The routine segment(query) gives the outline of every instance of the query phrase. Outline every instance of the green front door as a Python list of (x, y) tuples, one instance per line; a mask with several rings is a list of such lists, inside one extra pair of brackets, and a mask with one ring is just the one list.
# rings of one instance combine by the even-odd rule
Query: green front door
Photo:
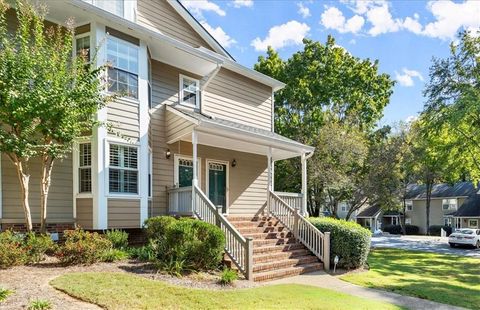
[(181, 158), (180, 160), (179, 158), (178, 169), (178, 182), (179, 182), (178, 186), (181, 187), (187, 187), (192, 186), (193, 174), (193, 161), (191, 160)]
[(210, 201), (216, 206), (222, 206), (222, 212), (226, 214), (226, 196), (227, 188), (226, 190), (227, 172), (227, 165), (225, 164), (214, 162), (210, 162), (208, 165), (208, 193)]

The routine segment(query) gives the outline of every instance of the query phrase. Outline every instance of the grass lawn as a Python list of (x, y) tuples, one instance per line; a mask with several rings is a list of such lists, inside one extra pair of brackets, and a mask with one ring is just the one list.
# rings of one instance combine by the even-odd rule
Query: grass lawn
[(341, 279), (349, 282), (368, 287), (388, 290), (401, 294), (419, 297), (443, 303), (474, 309), (480, 309), (480, 259), (451, 255), (393, 249), (376, 249), (371, 252), (368, 261), (370, 268), (369, 272), (344, 275)]
[(194, 289), (170, 285), (164, 282), (152, 280), (132, 275), (117, 273), (70, 273), (50, 281), (52, 286), (70, 295), (85, 301), (96, 304), (107, 309), (267, 309), (385, 309), (400, 309), (399, 307), (388, 304), (368, 300), (316, 287), (299, 285), (284, 285), (268, 286), (249, 289), (240, 289), (233, 291), (218, 291)]

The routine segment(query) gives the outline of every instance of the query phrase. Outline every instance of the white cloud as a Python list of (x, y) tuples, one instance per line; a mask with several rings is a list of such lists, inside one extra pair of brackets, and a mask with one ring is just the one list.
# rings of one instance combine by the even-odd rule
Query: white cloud
[(268, 46), (270, 46), (276, 49), (282, 48), (286, 46), (294, 45), (298, 45), (302, 44), (302, 41), (307, 35), (311, 28), (306, 24), (293, 20), (284, 24), (275, 26), (270, 29), (266, 38), (263, 39), (263, 40), (258, 37), (253, 40), (251, 44), (255, 49), (257, 51), (266, 51)]
[(298, 8), (298, 14), (300, 14), (303, 18), (307, 18), (311, 16), (310, 9), (302, 3), (301, 2), (297, 4)]
[(417, 34), (421, 34), (422, 32), (422, 26), (418, 20), (419, 17), (417, 13), (416, 15), (415, 13), (414, 18), (408, 17), (403, 21), (402, 26), (402, 27), (411, 32)]
[(232, 46), (232, 45), (236, 43), (236, 42), (237, 41), (232, 38), (219, 26), (215, 28), (211, 26), (205, 21), (201, 21), (202, 26), (219, 42), (222, 46), (227, 48)]
[(356, 44), (356, 40), (355, 39), (351, 39), (349, 42), (349, 44), (354, 45)]
[(346, 33), (348, 32), (355, 33), (359, 32), (362, 28), (364, 24), (365, 20), (362, 16), (356, 15), (347, 20), (346, 19), (343, 14), (338, 8), (334, 7), (329, 7), (322, 13), (320, 22), (325, 28), (329, 29), (333, 29), (338, 31), (341, 33)]
[(393, 18), (390, 12), (388, 3), (382, 3), (381, 5), (377, 5), (369, 9), (366, 13), (367, 19), (372, 25), (368, 32), (371, 36), (376, 36), (380, 34), (391, 32), (395, 32), (399, 30), (402, 24), (402, 22), (398, 19), (393, 19)]
[(427, 8), (433, 15), (437, 20), (426, 25), (423, 33), (427, 36), (443, 39), (452, 39), (460, 29), (464, 28), (469, 30), (480, 29), (480, 1), (474, 0), (468, 0), (462, 3), (456, 3), (452, 1), (442, 1), (434, 2), (432, 1), (428, 3)]
[(395, 78), (399, 83), (402, 86), (406, 87), (410, 87), (414, 86), (414, 78), (418, 78), (420, 81), (424, 81), (424, 79), (420, 72), (414, 70), (410, 70), (405, 68), (402, 69), (403, 74), (399, 73), (395, 70)]
[(206, 0), (183, 0), (182, 3), (188, 10), (198, 18), (203, 18), (203, 12), (213, 12), (219, 15), (220, 16), (225, 16), (226, 14), (227, 13), (216, 4), (210, 1)]
[(233, 6), (236, 8), (245, 7), (252, 7), (254, 3), (253, 0), (234, 0), (233, 2)]

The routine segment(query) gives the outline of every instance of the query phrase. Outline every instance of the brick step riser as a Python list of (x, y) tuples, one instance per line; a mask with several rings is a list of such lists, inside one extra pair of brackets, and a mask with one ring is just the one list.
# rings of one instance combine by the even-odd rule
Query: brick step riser
[(282, 260), (289, 259), (297, 258), (302, 256), (311, 255), (311, 253), (307, 250), (298, 250), (294, 252), (288, 252), (272, 253), (262, 254), (262, 256), (255, 256), (255, 253), (253, 259), (254, 260), (254, 264), (261, 263), (280, 261)]
[(273, 232), (271, 233), (263, 233), (247, 234), (243, 234), (244, 237), (251, 237), (255, 240), (264, 240), (279, 239), (292, 238), (294, 237), (292, 233), (290, 232)]
[(266, 227), (272, 227), (283, 226), (283, 224), (281, 222), (277, 221), (271, 221), (267, 222), (263, 221), (259, 222), (253, 221), (252, 222), (246, 221), (241, 221), (237, 222), (231, 222), (231, 224), (237, 228), (241, 228)]
[(281, 245), (277, 246), (273, 245), (269, 246), (261, 247), (254, 248), (254, 252), (253, 250), (254, 255), (264, 254), (285, 253), (293, 250), (306, 249), (302, 244), (298, 243), (297, 244)]
[(297, 240), (293, 238), (287, 238), (289, 239), (283, 238), (279, 239), (267, 239), (253, 240), (254, 249), (256, 247), (261, 247), (279, 245), (283, 245), (296, 244), (297, 242)]
[(264, 272), (294, 267), (302, 267), (302, 265), (317, 263), (318, 261), (317, 257), (313, 256), (304, 256), (304, 257), (292, 259), (289, 259), (277, 262), (272, 262), (259, 265), (254, 265), (253, 272)]
[(260, 275), (254, 276), (254, 281), (257, 282), (261, 282), (274, 280), (293, 276), (311, 272), (322, 270), (323, 266), (320, 262), (318, 265), (305, 267), (296, 268), (295, 270), (291, 270), (279, 271), (278, 272), (266, 275)]
[(237, 227), (237, 229), (243, 236), (243, 234), (256, 233), (261, 233), (280, 232), (287, 231), (287, 228), (286, 228), (282, 226), (269, 226), (265, 227)]
[(227, 216), (227, 218), (230, 222), (245, 221), (257, 222), (262, 221), (275, 220), (277, 219), (273, 217), (259, 216), (261, 217), (242, 216)]

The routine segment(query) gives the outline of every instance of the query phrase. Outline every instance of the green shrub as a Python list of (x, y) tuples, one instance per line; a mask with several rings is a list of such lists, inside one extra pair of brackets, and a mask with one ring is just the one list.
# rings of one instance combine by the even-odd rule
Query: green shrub
[(181, 260), (175, 259), (172, 257), (168, 260), (157, 261), (155, 264), (156, 268), (164, 271), (169, 274), (174, 276), (181, 277), (182, 273), (188, 270), (190, 270), (187, 266), (185, 260)]
[(105, 254), (112, 249), (112, 243), (103, 236), (95, 232), (93, 233), (84, 231), (80, 229), (75, 230), (65, 231), (64, 235), (65, 239), (65, 244), (57, 249), (56, 255), (63, 264), (71, 265), (74, 264), (92, 264), (103, 260)]
[(156, 257), (159, 261), (170, 264), (170, 262), (182, 262), (181, 265), (185, 268), (196, 270), (209, 270), (217, 268), (222, 259), (222, 255), (224, 250), (225, 238), (223, 233), (218, 227), (198, 220), (186, 218), (177, 220), (172, 217), (157, 217), (147, 220), (145, 225), (147, 233)]
[(25, 237), (24, 242), (24, 246), (27, 253), (27, 263), (37, 263), (43, 260), (45, 254), (50, 251), (54, 249), (55, 244), (52, 240), (49, 235), (38, 235), (34, 233), (28, 233)]
[(108, 230), (105, 235), (106, 238), (111, 242), (114, 249), (117, 249), (122, 250), (127, 248), (128, 246), (128, 233), (124, 231), (115, 229), (113, 230)]
[(112, 262), (125, 260), (129, 258), (129, 253), (124, 250), (123, 250), (112, 248), (104, 253), (101, 259), (101, 261), (108, 262)]
[(140, 247), (134, 247), (130, 248), (127, 250), (130, 257), (134, 259), (137, 259), (144, 262), (150, 262), (155, 261), (156, 257), (156, 252), (152, 246), (151, 242), (150, 241), (147, 245)]
[(6, 300), (8, 296), (9, 296), (14, 293), (13, 292), (13, 291), (6, 289), (0, 287), (0, 303), (1, 303)]
[(452, 227), (448, 226), (440, 225), (431, 225), (429, 228), (429, 235), (436, 236), (441, 236), (441, 229), (443, 229), (447, 232), (446, 233), (448, 237), (452, 232)]
[(350, 221), (340, 220), (329, 218), (311, 218), (310, 220), (313, 225), (323, 232), (331, 232), (330, 253), (331, 264), (333, 267), (333, 261), (335, 256), (338, 255), (339, 259), (338, 267), (349, 269), (361, 267), (365, 265), (370, 248), (371, 232), (358, 224)]
[[(403, 234), (402, 227), (399, 225), (386, 225), (382, 227), (382, 231), (387, 232), (391, 234)], [(406, 224), (405, 227), (407, 236), (408, 235), (415, 235), (419, 234), (419, 227), (414, 225)]]
[(176, 218), (169, 216), (159, 216), (150, 218), (145, 221), (144, 226), (147, 238), (151, 240), (160, 240), (164, 238), (166, 234), (167, 229), (173, 224), (177, 222)]
[(28, 310), (48, 310), (53, 309), (53, 306), (51, 302), (47, 300), (35, 300), (30, 303), (27, 309)]
[(23, 245), (23, 237), (10, 231), (6, 231), (1, 233), (0, 234), (0, 269), (3, 269), (11, 267), (25, 264), (28, 260), (28, 255), (27, 251)]
[(238, 279), (238, 275), (236, 271), (229, 268), (225, 268), (222, 272), (220, 277), (220, 281), (219, 282), (223, 285), (231, 285)]

